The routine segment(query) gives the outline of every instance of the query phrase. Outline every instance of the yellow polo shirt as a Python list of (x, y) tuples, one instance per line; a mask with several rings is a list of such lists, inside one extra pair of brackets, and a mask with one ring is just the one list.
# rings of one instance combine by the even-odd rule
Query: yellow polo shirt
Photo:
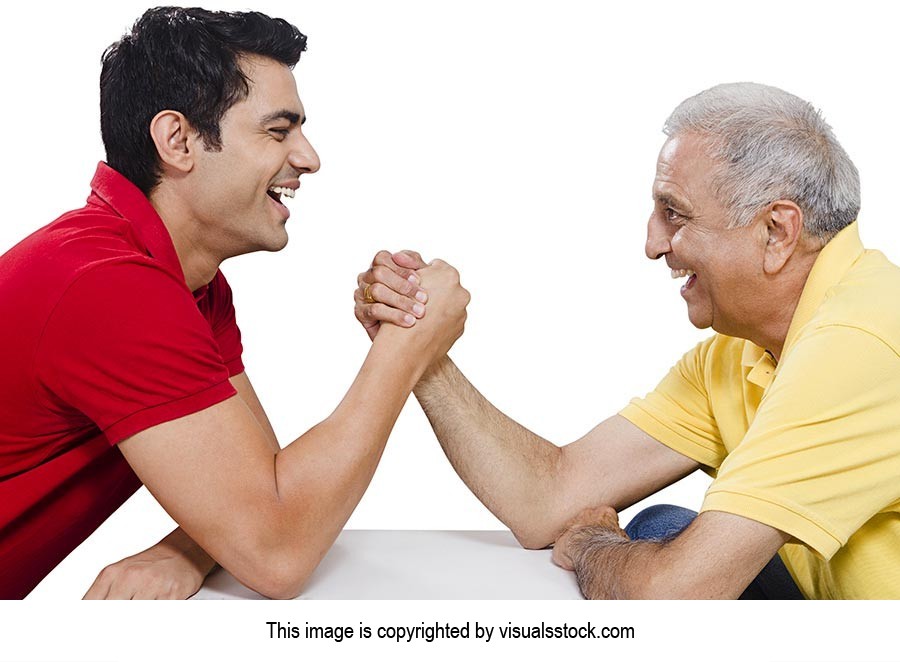
[(878, 252), (863, 249), (855, 222), (832, 239), (817, 257), (792, 320), (780, 361), (747, 340), (717, 334), (688, 352), (651, 394), (631, 402), (620, 414), (662, 443), (704, 465), (715, 478), (707, 492), (701, 509), (729, 512), (775, 527), (795, 538), (779, 552), (796, 583), (807, 598), (900, 598), (900, 269)]

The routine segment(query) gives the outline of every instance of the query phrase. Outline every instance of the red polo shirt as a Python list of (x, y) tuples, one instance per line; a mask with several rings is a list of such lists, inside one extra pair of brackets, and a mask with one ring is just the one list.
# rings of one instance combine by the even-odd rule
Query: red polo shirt
[[(227, 378), (243, 371), (240, 338), (228, 285), (220, 271), (209, 285), (193, 293), (189, 290), (168, 231), (146, 197), (124, 177), (101, 162), (95, 174), (86, 207), (68, 213), (28, 237), (0, 257), (0, 419), (0, 598), (22, 598), (141, 485), (114, 444), (144, 429), (204, 409), (237, 393)], [(93, 578), (85, 577), (85, 590)]]

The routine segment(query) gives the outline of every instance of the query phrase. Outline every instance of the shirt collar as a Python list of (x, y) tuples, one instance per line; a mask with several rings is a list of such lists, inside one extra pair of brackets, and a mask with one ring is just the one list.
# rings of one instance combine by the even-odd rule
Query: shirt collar
[(743, 367), (749, 369), (746, 375), (746, 379), (750, 382), (765, 389), (769, 386), (774, 378), (774, 374), (776, 369), (776, 363), (771, 353), (756, 345), (749, 340), (745, 340), (742, 355), (741, 363)]
[[(796, 340), (801, 330), (811, 319), (824, 300), (829, 290), (840, 281), (852, 265), (864, 251), (859, 235), (857, 222), (854, 222), (842, 230), (826, 244), (817, 257), (808, 277), (790, 324), (781, 356), (783, 360)], [(747, 340), (744, 345), (741, 362), (743, 367), (749, 369), (746, 378), (750, 382), (766, 389), (774, 379), (777, 365), (771, 353)]]
[(105, 163), (99, 162), (91, 183), (92, 195), (96, 196), (117, 214), (129, 222), (148, 253), (174, 272), (184, 281), (184, 274), (171, 237), (164, 223), (145, 195), (128, 179)]

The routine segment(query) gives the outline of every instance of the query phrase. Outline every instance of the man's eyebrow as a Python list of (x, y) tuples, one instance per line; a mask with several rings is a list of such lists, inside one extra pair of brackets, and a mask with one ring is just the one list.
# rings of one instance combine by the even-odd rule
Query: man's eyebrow
[(299, 123), (301, 125), (305, 123), (306, 119), (305, 115), (301, 117), (301, 115), (293, 111), (285, 109), (281, 109), (267, 114), (261, 118), (261, 123), (264, 124), (281, 119), (285, 119), (292, 125)]
[(685, 208), (684, 202), (674, 197), (668, 193), (662, 192), (654, 192), (653, 197), (654, 201), (666, 206), (682, 209)]

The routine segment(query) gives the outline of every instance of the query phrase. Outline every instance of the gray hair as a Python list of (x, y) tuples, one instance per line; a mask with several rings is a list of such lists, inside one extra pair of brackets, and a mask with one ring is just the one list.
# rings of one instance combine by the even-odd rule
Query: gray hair
[(733, 83), (718, 85), (685, 100), (674, 110), (664, 125), (664, 133), (670, 137), (685, 133), (694, 133), (706, 141), (710, 157), (720, 163), (711, 179), (713, 193), (728, 210), (732, 228), (748, 225), (759, 211), (768, 204), (780, 199), (792, 200), (802, 209), (806, 232), (824, 243), (856, 219), (860, 206), (860, 188), (858, 171), (819, 112), (808, 102), (777, 88), (753, 83)]

